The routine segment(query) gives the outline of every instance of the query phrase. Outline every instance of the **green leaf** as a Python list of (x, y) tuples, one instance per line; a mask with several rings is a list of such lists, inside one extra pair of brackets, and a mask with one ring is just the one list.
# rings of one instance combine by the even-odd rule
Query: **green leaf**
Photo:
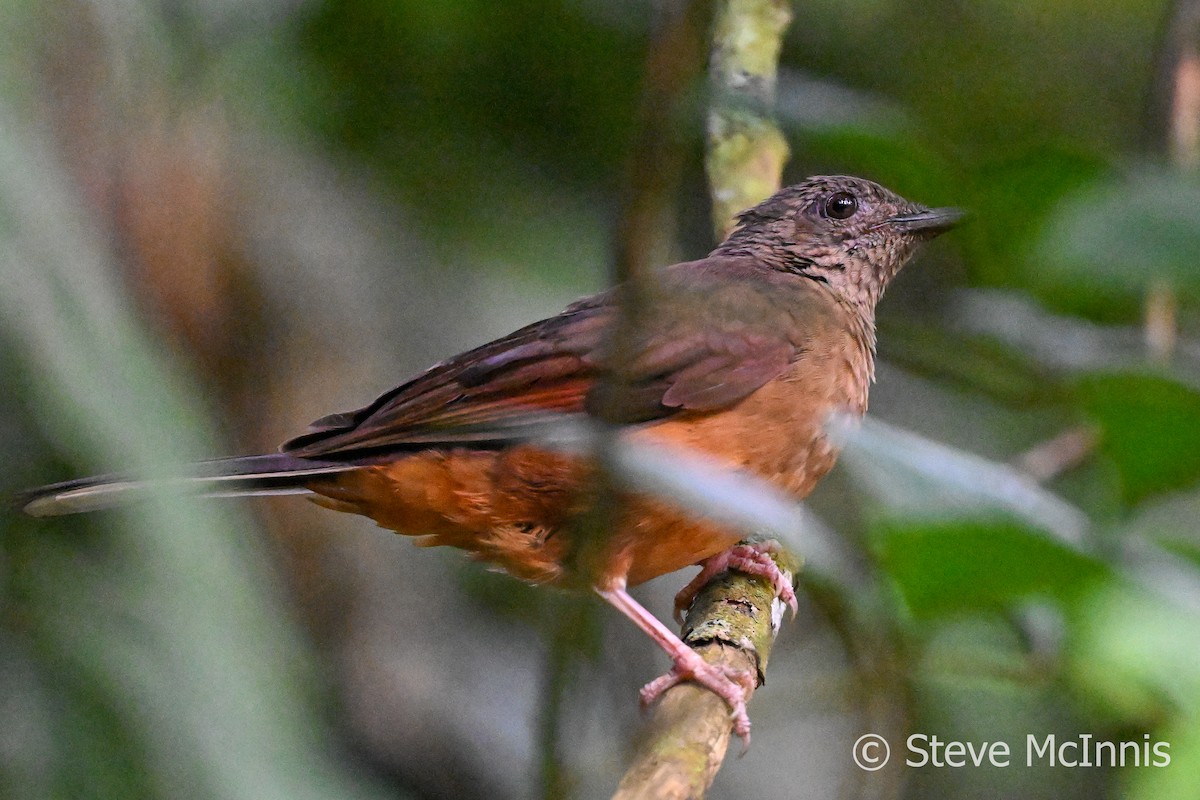
[(842, 449), (840, 462), (892, 517), (941, 519), (954, 514), (958, 518), (996, 517), (1019, 520), (1058, 539), (1070, 548), (1081, 549), (1088, 540), (1090, 523), (1085, 514), (1010, 465), (1004, 464), (943, 444), (869, 416), (861, 420), (842, 414), (833, 414), (825, 424), (832, 438)]
[(1073, 636), (1068, 649), (1070, 671), (1088, 699), (1105, 714), (1116, 714), (1144, 729), (1171, 713), (1169, 727), (1152, 734), (1153, 740), (1170, 742), (1170, 768), (1132, 770), (1129, 796), (1138, 800), (1194, 797), (1200, 770), (1200, 717), (1197, 713), (1200, 696), (1200, 618), (1194, 609), (1161, 594), (1121, 582), (1104, 587), (1079, 605), (1080, 616), (1072, 627)]
[(1065, 200), (1050, 218), (1039, 253), (1047, 268), (1075, 285), (1118, 292), (1140, 291), (1153, 281), (1165, 279), (1192, 292), (1200, 291), (1200, 275), (1195, 256), (1200, 250), (1200, 180), (1195, 175), (1145, 165), (1129, 172), (1124, 178), (1098, 182)]
[(890, 575), (909, 609), (916, 617), (935, 617), (970, 611), (1002, 608), (1013, 602), (1034, 597), (1067, 598), (1106, 574), (1107, 569), (1099, 562), (1012, 520), (997, 519), (963, 519), (931, 521), (887, 521), (877, 526), (873, 534), (876, 554), (883, 569)]
[(1068, 649), (1070, 670), (1101, 709), (1129, 718), (1159, 718), (1167, 708), (1185, 710), (1193, 720), (1200, 707), (1200, 619), (1191, 599), (1162, 593), (1159, 586), (1139, 579), (1136, 583), (1121, 581), (1102, 587), (1078, 605), (1078, 617), (1071, 626), (1072, 636)]
[(1076, 388), (1082, 406), (1102, 430), (1101, 451), (1116, 465), (1120, 478), (1122, 495), (1126, 502), (1135, 504), (1152, 495), (1188, 486), (1200, 481), (1200, 393), (1175, 381), (1157, 376), (1126, 373), (1101, 373), (1086, 375), (1077, 382)]

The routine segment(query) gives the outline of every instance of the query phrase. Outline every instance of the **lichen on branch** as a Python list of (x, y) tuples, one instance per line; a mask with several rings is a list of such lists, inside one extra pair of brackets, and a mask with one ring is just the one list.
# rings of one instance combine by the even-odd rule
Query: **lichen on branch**
[[(731, 734), (730, 709), (720, 697), (694, 684), (684, 682), (668, 691), (656, 706), (632, 763), (619, 786), (613, 800), (670, 800), (702, 797), (726, 756)], [(752, 671), (761, 683), (786, 608), (767, 579), (729, 570), (716, 577), (703, 588), (689, 611), (682, 639), (699, 652), (706, 661), (742, 671)], [(771, 555), (787, 579), (792, 582), (800, 564), (796, 557), (782, 549)]]
[(706, 166), (712, 200), (713, 220), (718, 239), (723, 239), (734, 227), (736, 214), (770, 196), (780, 188), (782, 170), (789, 154), (787, 143), (773, 119), (777, 70), (783, 35), (793, 15), (789, 0), (725, 0), (719, 2), (714, 23), (710, 65), (711, 108), (708, 117), (708, 142)]

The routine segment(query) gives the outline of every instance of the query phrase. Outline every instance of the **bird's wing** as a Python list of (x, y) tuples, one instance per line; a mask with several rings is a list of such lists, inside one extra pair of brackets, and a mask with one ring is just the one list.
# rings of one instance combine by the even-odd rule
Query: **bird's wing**
[(649, 315), (648, 324), (624, 370), (626, 382), (602, 401), (597, 390), (607, 354), (608, 334), (617, 317), (616, 296), (611, 292), (578, 302), (559, 314), (439, 364), (384, 395), (365, 408), (319, 419), (305, 434), (284, 444), (284, 452), (308, 458), (354, 456), (370, 451), (448, 446), (494, 447), (529, 435), (530, 426), (545, 422), (550, 415), (604, 412), (606, 420), (623, 423), (647, 422), (686, 410), (703, 411), (729, 407), (784, 371), (797, 354), (797, 346), (783, 334), (771, 331), (749, 307), (746, 314), (730, 314), (728, 308), (738, 303), (713, 303), (714, 294), (700, 291), (688, 302), (673, 302)]

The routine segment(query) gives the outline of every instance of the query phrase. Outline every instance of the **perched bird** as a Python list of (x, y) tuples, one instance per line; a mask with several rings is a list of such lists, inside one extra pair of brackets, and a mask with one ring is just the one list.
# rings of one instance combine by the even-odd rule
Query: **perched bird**
[[(187, 481), (202, 493), (220, 496), (307, 493), (323, 506), (370, 517), (383, 527), (417, 537), (418, 545), (453, 545), (532, 583), (589, 585), (660, 644), (673, 660), (673, 670), (642, 690), (646, 703), (678, 680), (695, 680), (727, 700), (739, 735), (750, 733), (742, 686), (754, 678), (710, 666), (626, 592), (627, 587), (699, 563), (704, 577), (729, 565), (767, 577), (794, 608), (795, 598), (762, 546), (737, 546), (740, 534), (659, 499), (632, 494), (621, 503), (611, 531), (581, 558), (578, 519), (596, 498), (591, 461), (537, 444), (530, 433), (547, 419), (601, 414), (628, 436), (647, 443), (692, 449), (731, 469), (749, 472), (802, 499), (834, 464), (837, 453), (822, 427), (831, 410), (865, 413), (873, 369), (875, 303), (918, 244), (951, 227), (961, 215), (955, 209), (925, 209), (863, 178), (817, 176), (782, 190), (740, 216), (738, 227), (706, 258), (670, 266), (659, 272), (632, 342), (624, 342), (618, 365), (607, 354), (622, 295), (621, 287), (576, 302), (561, 313), (433, 366), (357, 411), (327, 415), (273, 454), (205, 461)], [(137, 496), (147, 485), (118, 476), (100, 476), (35, 489), (20, 500), (30, 515), (55, 515), (102, 508)], [(686, 608), (695, 584), (676, 600)]]

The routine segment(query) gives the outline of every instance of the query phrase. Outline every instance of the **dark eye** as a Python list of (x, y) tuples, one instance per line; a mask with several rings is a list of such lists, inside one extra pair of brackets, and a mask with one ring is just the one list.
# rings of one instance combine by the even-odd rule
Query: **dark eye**
[(824, 215), (832, 219), (843, 220), (848, 219), (858, 211), (858, 202), (855, 196), (847, 192), (838, 192), (829, 196), (824, 202), (823, 209)]

